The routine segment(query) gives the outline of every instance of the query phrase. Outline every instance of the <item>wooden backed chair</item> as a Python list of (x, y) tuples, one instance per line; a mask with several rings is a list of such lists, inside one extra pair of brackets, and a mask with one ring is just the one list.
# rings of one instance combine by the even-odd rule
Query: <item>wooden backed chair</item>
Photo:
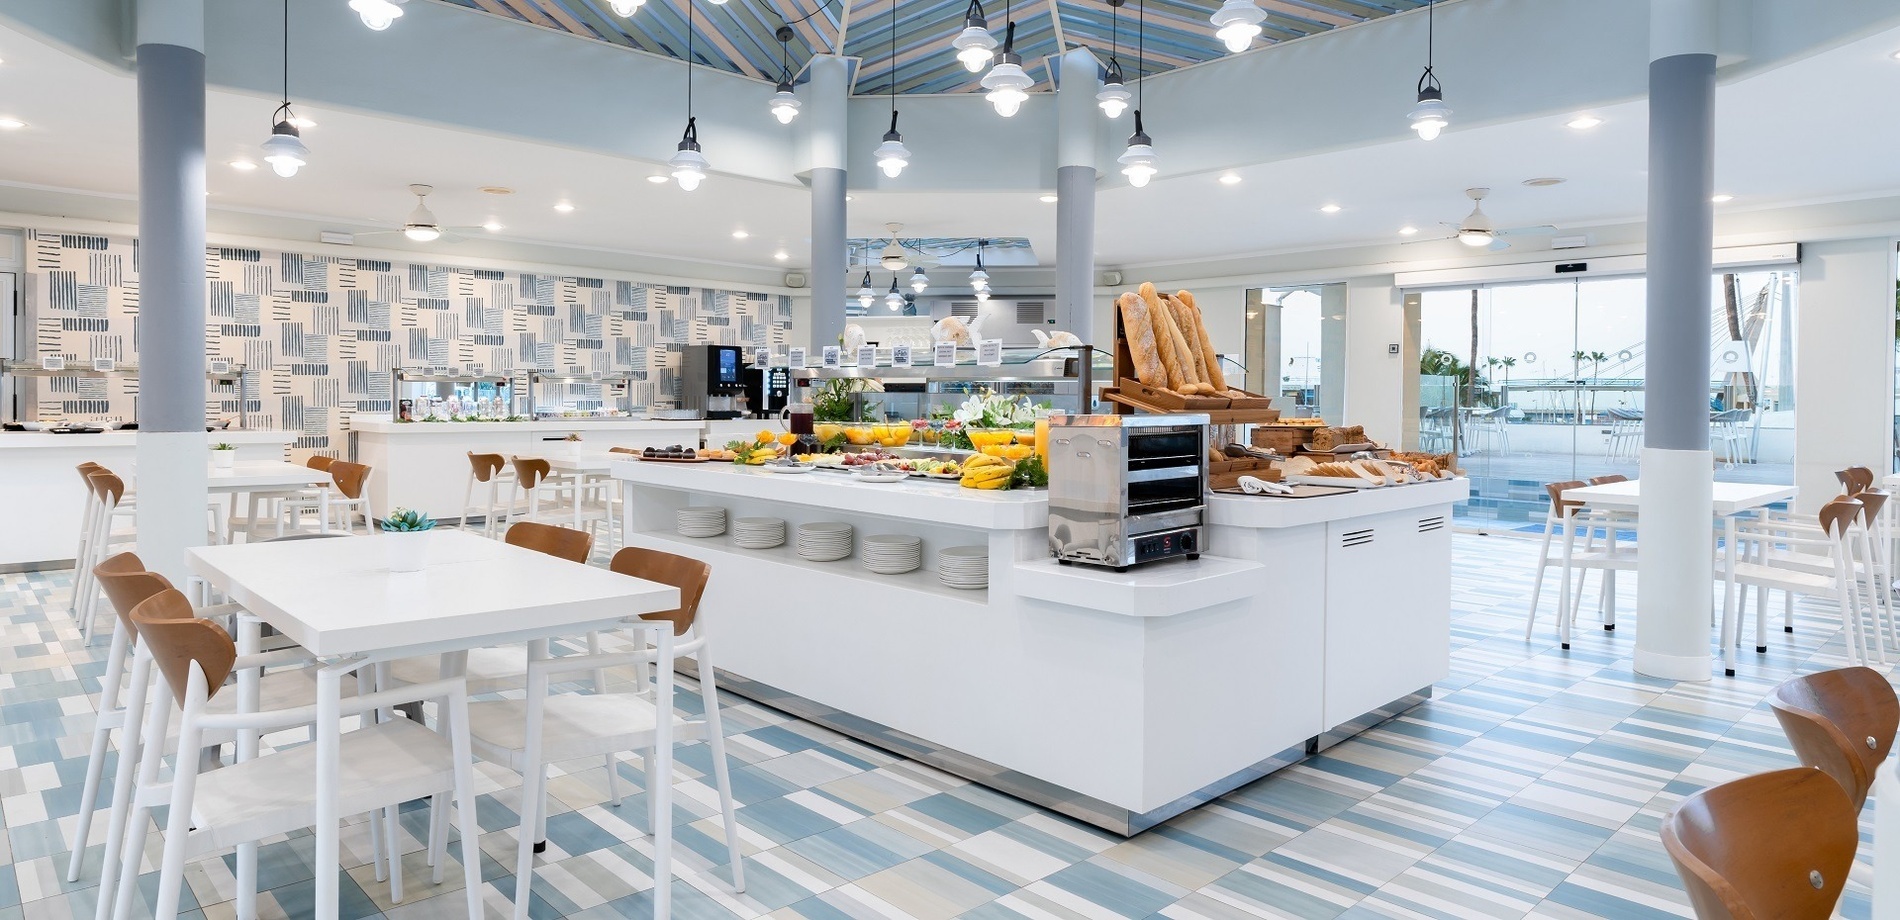
[(1874, 481), (1874, 475), (1870, 468), (1862, 466), (1852, 466), (1836, 472), (1836, 476), (1843, 486), (1845, 494), (1855, 496), (1872, 485)]
[(511, 545), (522, 547), (577, 563), (586, 563), (591, 553), (594, 537), (591, 533), (530, 521), (523, 521), (511, 524), (505, 535), (505, 542)]
[(77, 615), (79, 598), (85, 589), (89, 578), (91, 565), (97, 562), (93, 555), (90, 542), (94, 529), (94, 519), (98, 512), (98, 499), (90, 478), (92, 473), (107, 470), (103, 465), (87, 460), (75, 466), (83, 487), (81, 519), (74, 557), (75, 563), (73, 590), (69, 596), (68, 611)]
[(618, 551), (610, 561), (609, 567), (613, 572), (669, 585), (680, 591), (681, 606), (673, 610), (641, 615), (646, 620), (669, 620), (673, 622), (675, 635), (686, 635), (695, 626), (700, 602), (711, 576), (711, 566), (701, 560), (641, 547), (627, 547)]
[(90, 646), (95, 638), (99, 593), (97, 580), (91, 570), (115, 548), (131, 546), (135, 541), (135, 533), (129, 530), (115, 531), (114, 523), (121, 520), (130, 521), (135, 510), (129, 502), (125, 502), (126, 486), (119, 476), (102, 467), (88, 474), (93, 510), (90, 522), (90, 532), (83, 538), (86, 544), (86, 557), (76, 560), (74, 612), (79, 624), (84, 644)]
[(1697, 917), (1706, 920), (1821, 920), (1831, 916), (1847, 880), (1859, 840), (1858, 815), (1841, 787), (1820, 770), (1803, 767), (1762, 773), (1712, 787), (1686, 797), (1662, 823), (1661, 840), (1682, 879)]
[[(1579, 604), (1584, 584), (1581, 578), (1572, 592), (1571, 577), (1574, 570), (1591, 571), (1632, 570), (1636, 567), (1635, 544), (1598, 548), (1593, 540), (1596, 526), (1615, 527), (1619, 523), (1615, 517), (1584, 514), (1582, 502), (1565, 500), (1562, 496), (1566, 491), (1602, 483), (1572, 480), (1544, 484), (1549, 501), (1540, 555), (1525, 632), (1527, 642), (1532, 638), (1545, 570), (1554, 566), (1562, 570), (1557, 627), (1561, 648), (1568, 650), (1575, 607)], [(1551, 541), (1560, 534), (1563, 541), (1560, 551), (1553, 556)], [(1579, 526), (1583, 531), (1583, 547), (1577, 547)], [(1615, 625), (1606, 618), (1605, 629), (1613, 629)]]
[[(406, 801), (453, 792), (463, 840), (477, 840), (465, 690), (456, 679), (342, 699), (339, 717), (361, 716), (361, 727), (341, 734), (335, 778), (319, 784), (315, 759), (297, 749), (260, 755), (242, 736), (309, 723), (311, 706), (220, 712), (210, 705), (230, 675), (285, 663), (282, 653), (240, 656), (230, 634), (215, 623), (196, 616), (184, 594), (167, 588), (130, 611), (144, 649), (173, 700), (152, 707), (144, 734), (155, 742), (163, 738), (174, 700), (183, 713), (178, 748), (195, 751), (211, 732), (237, 732), (240, 737), (238, 763), (201, 775), (196, 758), (179, 757), (169, 785), (158, 782), (165, 743), (147, 743), (139, 753), (139, 779), (131, 790), (127, 832), (113, 896), (113, 916), (129, 916), (152, 808), (168, 805), (157, 895), (153, 909), (154, 920), (175, 920), (188, 861), (235, 845), (238, 857), (237, 916), (256, 916), (257, 841), (307, 828), (313, 814), (325, 813), (318, 797), (328, 797), (340, 814), (378, 813), (387, 839), (395, 839), (397, 807)], [(444, 709), (447, 737), (408, 719), (375, 718), (394, 704), (417, 699), (436, 699)], [(465, 902), (471, 916), (481, 915), (479, 862), (472, 850), (463, 851)], [(439, 885), (446, 862), (446, 830), (430, 835), (430, 855)], [(401, 871), (390, 872), (391, 900), (401, 902)], [(318, 865), (315, 873), (336, 873), (339, 867)]]
[[(1865, 505), (1857, 498), (1841, 495), (1822, 507), (1811, 524), (1769, 520), (1736, 523), (1737, 561), (1725, 575), (1737, 585), (1757, 588), (1756, 652), (1766, 653), (1766, 591), (1783, 590), (1791, 609), (1793, 593), (1826, 598), (1838, 605), (1851, 662), (1885, 661), (1880, 619), (1882, 606), (1878, 598), (1868, 599), (1874, 614), (1872, 643), (1863, 622), (1860, 582), (1865, 575), (1873, 582), (1872, 569), (1856, 560), (1874, 558), (1866, 531), (1855, 526), (1864, 514)], [(1723, 635), (1735, 639), (1723, 649), (1725, 673), (1734, 676), (1734, 647), (1740, 644), (1741, 633), (1737, 601), (1732, 597), (1723, 604)]]
[(130, 610), (145, 600), (171, 586), (162, 575), (146, 571), (143, 562), (134, 552), (126, 551), (105, 559), (93, 567), (94, 577), (117, 617), (100, 689), (100, 696), (79, 807), (77, 824), (66, 876), (68, 882), (78, 881), (97, 804), (109, 738), (114, 730), (124, 728), (129, 707), (121, 705), (120, 693), (125, 677), (135, 630), (129, 617)]
[[(369, 466), (342, 460), (332, 460), (322, 468), (331, 475), (333, 489), (325, 501), (323, 490), (284, 499), (279, 508), (277, 536), (285, 536), (289, 524), (291, 529), (300, 529), (295, 524), (306, 513), (318, 514), (318, 532), (328, 532), (332, 525), (347, 533), (354, 533), (356, 517), (360, 515), (366, 531), (375, 531), (375, 516), (369, 500), (367, 485), (373, 469)], [(314, 457), (310, 461), (313, 469), (318, 467), (314, 465), (319, 458)], [(323, 514), (326, 503), (329, 516)]]
[[(474, 511), (480, 510), (483, 518), (482, 531), (484, 536), (494, 536), (503, 517), (512, 515), (515, 511), (512, 507), (503, 503), (502, 488), (506, 483), (510, 499), (514, 493), (515, 474), (503, 455), (496, 453), (476, 453), (470, 450), (467, 454), (470, 468), (459, 525), (460, 529), (467, 530)], [(478, 505), (475, 501), (475, 491), (478, 485), (487, 485), (487, 498), (485, 503)]]
[(305, 464), (308, 468), (317, 470), (328, 471), (338, 459), (322, 455), (312, 455), (306, 459)]
[(1900, 722), (1900, 700), (1884, 675), (1867, 667), (1849, 667), (1793, 677), (1781, 683), (1769, 697), (1770, 705), (1801, 762), (1836, 779), (1858, 812), (1870, 791), (1878, 769), (1892, 749)]

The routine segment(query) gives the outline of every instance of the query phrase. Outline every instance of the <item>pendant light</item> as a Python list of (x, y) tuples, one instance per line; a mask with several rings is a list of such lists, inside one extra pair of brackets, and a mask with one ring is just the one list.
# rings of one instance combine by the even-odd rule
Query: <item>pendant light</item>
[(1252, 0), (1225, 0), (1222, 5), (1209, 19), (1216, 29), (1216, 35), (1230, 53), (1239, 53), (1248, 49), (1254, 38), (1260, 35), (1263, 30), (1260, 24), (1267, 16)]
[(860, 307), (869, 309), (876, 294), (871, 286), (870, 272), (866, 270), (861, 285), (856, 294)]
[(793, 80), (789, 67), (788, 43), (794, 35), (793, 30), (788, 26), (780, 26), (775, 35), (781, 46), (781, 74), (777, 84), (775, 93), (770, 101), (770, 111), (779, 123), (783, 125), (790, 124), (797, 116), (801, 103), (794, 93)]
[(1015, 25), (1010, 15), (1010, 6), (1006, 0), (1006, 36), (1002, 49), (989, 73), (981, 80), (981, 86), (988, 91), (986, 97), (1001, 117), (1013, 117), (1027, 98), (1027, 90), (1035, 84), (1022, 68), (1022, 59), (1013, 49)]
[(288, 0), (283, 1), (283, 100), (272, 116), (273, 126), (271, 136), (261, 145), (264, 155), (264, 159), (278, 176), (286, 178), (294, 177), (309, 157), (309, 151), (302, 141), (288, 98), (288, 55), (289, 49)]
[(692, 0), (686, 0), (688, 42), (686, 96), (688, 120), (685, 131), (677, 147), (677, 152), (668, 162), (672, 175), (682, 190), (690, 192), (696, 189), (704, 179), (709, 163), (703, 155), (697, 138), (696, 121), (693, 115), (693, 55), (694, 33)]
[(645, 0), (609, 0), (609, 6), (616, 15), (623, 17), (632, 17), (645, 2)]
[(984, 240), (978, 239), (977, 246), (976, 266), (968, 278), (970, 284), (979, 301), (988, 300), (989, 274), (984, 270), (983, 257)]
[(1138, 0), (1137, 106), (1134, 112), (1135, 130), (1128, 140), (1125, 151), (1118, 159), (1124, 174), (1133, 188), (1144, 188), (1157, 170), (1158, 157), (1154, 150), (1151, 139), (1145, 132), (1142, 117), (1141, 101), (1145, 99), (1145, 82), (1143, 74), (1145, 62), (1145, 0)]
[(910, 286), (915, 293), (920, 294), (927, 289), (929, 281), (927, 274), (922, 266), (918, 266), (913, 271), (910, 281)]
[[(883, 135), (882, 142), (874, 152), (878, 166), (887, 178), (897, 178), (908, 163), (910, 153), (903, 143), (898, 128), (898, 111), (895, 105), (895, 94), (899, 63), (896, 54), (896, 35), (898, 23), (897, 0), (892, 0), (891, 11), (889, 91), (891, 115), (890, 129)], [(895, 277), (892, 285), (895, 291)]]
[(992, 60), (997, 43), (989, 31), (980, 0), (971, 0), (966, 16), (964, 28), (951, 43), (957, 51), (957, 58), (969, 73), (980, 73)]
[(391, 0), (350, 0), (349, 7), (358, 13), (364, 25), (374, 31), (383, 31), (390, 27), (396, 19), (403, 15), (404, 11)]
[(1418, 82), (1416, 104), (1408, 115), (1410, 126), (1422, 140), (1429, 141), (1437, 138), (1447, 124), (1451, 110), (1442, 102), (1442, 89), (1433, 70), (1433, 55), (1435, 43), (1435, 0), (1428, 3), (1428, 61)]
[(1126, 89), (1120, 64), (1117, 57), (1118, 43), (1119, 8), (1124, 5), (1125, 0), (1106, 0), (1111, 8), (1111, 53), (1101, 89), (1097, 94), (1098, 105), (1108, 118), (1117, 119), (1126, 109), (1130, 95)]
[(904, 297), (899, 288), (897, 275), (893, 273), (890, 288), (884, 299), (886, 307), (893, 311), (899, 310), (904, 304)]

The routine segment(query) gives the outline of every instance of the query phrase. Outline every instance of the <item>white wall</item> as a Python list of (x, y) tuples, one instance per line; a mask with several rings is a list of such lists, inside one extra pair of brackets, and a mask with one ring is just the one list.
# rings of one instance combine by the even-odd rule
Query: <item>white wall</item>
[(1810, 513), (1840, 490), (1833, 472), (1848, 465), (1866, 465), (1883, 474), (1892, 467), (1893, 367), (1895, 241), (1884, 237), (1806, 244), (1802, 249), (1797, 306), (1795, 449), (1799, 509)]
[(1342, 419), (1327, 419), (1333, 423), (1362, 425), (1375, 440), (1392, 443), (1402, 442), (1405, 434), (1404, 389), (1406, 363), (1402, 346), (1398, 355), (1389, 353), (1388, 345), (1404, 343), (1406, 336), (1405, 314), (1400, 295), (1389, 274), (1347, 279), (1346, 400)]

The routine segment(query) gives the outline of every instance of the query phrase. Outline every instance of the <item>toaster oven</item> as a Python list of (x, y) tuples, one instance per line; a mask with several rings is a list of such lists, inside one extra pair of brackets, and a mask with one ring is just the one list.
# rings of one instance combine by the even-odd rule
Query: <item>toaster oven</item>
[(1048, 437), (1049, 511), (1048, 530), (1050, 551), (1062, 564), (1083, 563), (1125, 570), (1130, 566), (1177, 557), (1196, 558), (1205, 550), (1203, 519), (1207, 474), (1207, 416), (1203, 414), (1052, 416)]

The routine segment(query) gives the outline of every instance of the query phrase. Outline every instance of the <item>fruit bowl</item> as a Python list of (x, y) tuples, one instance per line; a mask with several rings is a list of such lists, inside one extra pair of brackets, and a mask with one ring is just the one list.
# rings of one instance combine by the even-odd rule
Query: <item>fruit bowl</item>
[(912, 434), (911, 426), (907, 423), (898, 423), (887, 425), (877, 425), (872, 427), (873, 439), (880, 445), (886, 447), (896, 447), (903, 446), (910, 441)]
[(1006, 428), (967, 428), (965, 431), (974, 449), (986, 453), (993, 453), (985, 448), (996, 447), (1011, 444), (1015, 439), (1015, 430)]
[(873, 426), (865, 425), (847, 425), (842, 427), (842, 433), (847, 443), (854, 445), (871, 445), (875, 439), (873, 432)]

